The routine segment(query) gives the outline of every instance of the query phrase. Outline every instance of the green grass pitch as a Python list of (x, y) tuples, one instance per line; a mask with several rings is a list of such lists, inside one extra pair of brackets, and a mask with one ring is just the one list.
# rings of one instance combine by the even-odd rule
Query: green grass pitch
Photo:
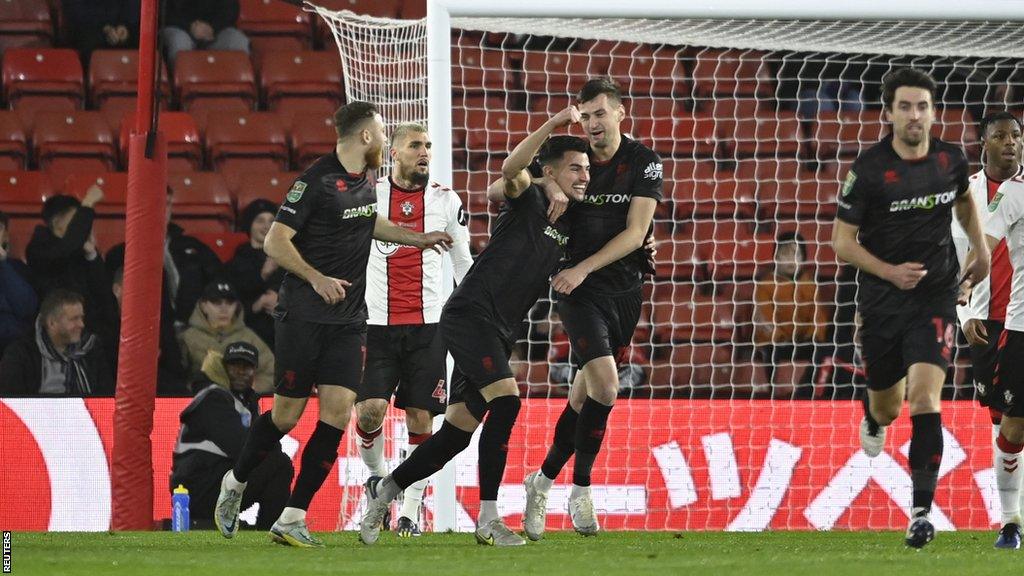
[(229, 542), (211, 530), (186, 533), (14, 533), (12, 540), (12, 575), (119, 575), (232, 576), (332, 574), (427, 576), (454, 576), (597, 574), (602, 575), (657, 576), (712, 574), (716, 576), (813, 574), (822, 576), (898, 574), (904, 576), (1011, 574), (1021, 571), (1024, 552), (993, 550), (994, 532), (941, 533), (924, 551), (907, 550), (899, 533), (801, 532), (787, 533), (607, 532), (591, 539), (564, 532), (549, 533), (544, 540), (513, 549), (477, 546), (471, 534), (428, 534), (416, 539), (400, 539), (386, 532), (374, 547), (361, 546), (354, 532), (322, 534), (327, 545), (325, 549), (294, 549), (271, 543), (266, 532), (242, 532)]

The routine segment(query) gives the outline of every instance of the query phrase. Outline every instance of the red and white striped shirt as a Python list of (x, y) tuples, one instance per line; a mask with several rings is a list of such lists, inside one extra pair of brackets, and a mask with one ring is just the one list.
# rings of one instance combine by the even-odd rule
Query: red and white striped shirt
[[(431, 250), (426, 250), (375, 240), (368, 260), (366, 298), (369, 314), (368, 325), (413, 325), (438, 323), (443, 305), (443, 256)], [(416, 232), (447, 231), (455, 241), (449, 252), (456, 282), (460, 282), (472, 264), (466, 214), (460, 198), (452, 189), (433, 182), (424, 187), (411, 190), (402, 188), (389, 178), (380, 180), (377, 185), (377, 212), (379, 217), (387, 218), (397, 225)]]

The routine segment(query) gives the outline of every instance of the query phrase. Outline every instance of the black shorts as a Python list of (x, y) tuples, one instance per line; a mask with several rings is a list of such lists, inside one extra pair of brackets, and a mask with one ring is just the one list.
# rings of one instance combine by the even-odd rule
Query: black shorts
[(436, 415), (444, 412), (446, 392), (446, 354), (436, 324), (420, 325), (382, 326), (372, 325), (367, 327), (367, 350), (365, 371), (357, 400), (376, 399), (389, 400), (394, 394), (396, 408), (416, 408), (426, 410)]
[(571, 295), (563, 296), (557, 301), (556, 308), (570, 340), (572, 361), (578, 370), (592, 360), (606, 356), (612, 356), (618, 362), (622, 353), (629, 347), (640, 316), (642, 301), (641, 292), (635, 292), (614, 296), (604, 296), (582, 292), (578, 292)]
[(989, 406), (1009, 417), (1024, 417), (1024, 364), (1021, 360), (1024, 356), (1024, 332), (1009, 330), (1004, 330), (997, 339), (998, 357), (991, 391), (988, 396)]
[(479, 391), (497, 381), (514, 377), (508, 363), (512, 345), (492, 325), (471, 314), (452, 312), (446, 309), (442, 314), (440, 326), (444, 346), (454, 359), (455, 366), (452, 376), (448, 405), (465, 402), (471, 414), (480, 419), (486, 410), (486, 403)]
[(951, 361), (954, 344), (954, 316), (933, 316), (922, 312), (887, 319), (884, 326), (875, 327), (868, 318), (864, 318), (862, 332), (862, 355), (866, 371), (868, 388), (872, 390), (886, 390), (905, 377), (910, 366), (919, 363), (933, 364), (945, 371)]
[(981, 345), (970, 345), (970, 351), (976, 396), (981, 406), (991, 406), (990, 399), (998, 358), (999, 350), (998, 346), (1004, 327), (1002, 321), (982, 320), (988, 336), (988, 343)]
[(285, 317), (275, 319), (275, 393), (282, 396), (297, 398), (305, 398), (311, 394), (313, 386), (338, 385), (358, 392), (361, 383), (366, 351), (366, 327), (365, 323), (353, 324), (323, 324)]

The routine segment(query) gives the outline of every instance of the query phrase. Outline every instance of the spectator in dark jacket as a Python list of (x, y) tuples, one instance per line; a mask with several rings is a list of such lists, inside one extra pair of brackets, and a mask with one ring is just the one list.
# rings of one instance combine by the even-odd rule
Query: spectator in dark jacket
[[(202, 364), (206, 382), (180, 416), (181, 428), (174, 451), (170, 486), (172, 490), (180, 483), (189, 490), (191, 519), (211, 520), (223, 477), (233, 467), (247, 436), (252, 420), (259, 416), (258, 396), (252, 389), (259, 358), (257, 349), (247, 342), (232, 342), (225, 347), (223, 353), (211, 351)], [(241, 505), (243, 511), (254, 503), (260, 504), (256, 526), (259, 530), (267, 530), (279, 516), (288, 499), (294, 469), (290, 458), (282, 452), (278, 443), (270, 454), (249, 476)]]
[(67, 29), (74, 32), (69, 35), (69, 39), (80, 54), (84, 62), (88, 63), (91, 52), (96, 49), (121, 49), (137, 47), (140, 17), (140, 2), (136, 0), (61, 0), (62, 11)]
[(86, 328), (93, 333), (100, 332), (114, 320), (114, 303), (107, 270), (99, 253), (93, 233), (94, 205), (103, 200), (103, 191), (95, 184), (87, 192), (81, 203), (75, 197), (64, 195), (56, 195), (47, 199), (43, 206), (42, 215), (45, 224), (37, 227), (26, 249), (27, 262), (39, 296), (44, 298), (52, 290), (62, 288), (78, 293), (84, 298)]
[(274, 347), (274, 322), (272, 314), (278, 300), (278, 292), (285, 272), (263, 252), (264, 240), (277, 211), (277, 205), (267, 200), (260, 199), (252, 202), (245, 208), (241, 216), (239, 229), (249, 235), (249, 243), (239, 246), (232, 259), (226, 266), (227, 276), (238, 292), (245, 314), (246, 324), (270, 346)]
[(31, 331), (38, 304), (37, 296), (29, 281), (29, 271), (25, 263), (10, 256), (9, 234), (8, 230), (9, 218), (0, 211), (0, 358), (8, 344), (26, 335)]
[(31, 394), (77, 396), (109, 396), (114, 394), (114, 382), (98, 337), (85, 332), (83, 299), (79, 294), (56, 288), (43, 300), (34, 333), (8, 346), (0, 363), (0, 394)]
[[(167, 231), (165, 243), (163, 285), (162, 298), (166, 299), (162, 306), (162, 310), (172, 309), (176, 329), (179, 333), (187, 327), (188, 321), (203, 290), (211, 281), (219, 277), (222, 271), (222, 264), (212, 249), (194, 237), (185, 234), (181, 227), (171, 222), (173, 195), (173, 190), (168, 186), (166, 211)], [(124, 243), (111, 249), (106, 255), (110, 271), (124, 266)]]
[(249, 51), (249, 41), (245, 34), (235, 27), (239, 14), (239, 0), (167, 0), (166, 24), (161, 33), (167, 52), (168, 62), (173, 66), (178, 53), (183, 50), (193, 50), (197, 49)]

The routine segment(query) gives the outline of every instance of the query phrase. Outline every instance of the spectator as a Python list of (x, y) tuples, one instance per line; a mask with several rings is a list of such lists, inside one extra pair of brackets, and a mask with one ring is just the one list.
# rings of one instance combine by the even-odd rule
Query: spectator
[[(166, 224), (167, 233), (165, 241), (163, 285), (162, 297), (167, 301), (162, 303), (162, 310), (171, 309), (177, 331), (184, 330), (204, 288), (222, 273), (222, 265), (215, 253), (206, 245), (194, 237), (185, 234), (183, 228), (172, 222), (173, 189), (167, 187)], [(111, 271), (124, 266), (124, 244), (120, 244), (107, 252), (107, 261)]]
[[(828, 326), (824, 310), (817, 302), (817, 287), (810, 272), (803, 270), (805, 255), (804, 240), (800, 234), (795, 232), (784, 232), (777, 237), (775, 251), (775, 265), (773, 273), (757, 282), (754, 297), (755, 303), (754, 316), (756, 355), (759, 361), (765, 364), (768, 381), (775, 384), (776, 367), (783, 363), (807, 362), (812, 359), (816, 342), (823, 341)], [(775, 392), (775, 396), (788, 396), (793, 390), (780, 382)], [(805, 382), (806, 374), (797, 381)]]
[(114, 381), (106, 361), (99, 338), (84, 331), (84, 300), (80, 294), (56, 288), (44, 298), (36, 324), (34, 333), (9, 345), (0, 364), (0, 394), (33, 394), (79, 396), (111, 396), (114, 391)]
[(168, 0), (166, 12), (166, 25), (160, 33), (167, 50), (168, 63), (173, 66), (179, 51), (200, 49), (249, 51), (249, 40), (241, 31), (234, 27), (239, 15), (239, 0)]
[(8, 226), (9, 220), (5, 213), (0, 212), (0, 358), (7, 345), (29, 333), (37, 310), (38, 302), (35, 292), (29, 281), (28, 268), (25, 264), (9, 255), (10, 250)]
[(86, 328), (93, 333), (100, 332), (114, 320), (114, 303), (107, 271), (98, 250), (93, 232), (94, 206), (104, 198), (103, 192), (98, 186), (94, 185), (89, 188), (81, 204), (75, 197), (64, 195), (54, 195), (43, 203), (42, 215), (45, 225), (37, 226), (26, 250), (27, 260), (40, 297), (45, 297), (52, 290), (62, 288), (78, 293), (84, 298)]
[(249, 234), (249, 243), (239, 246), (232, 259), (227, 265), (227, 277), (237, 289), (245, 312), (246, 324), (270, 346), (274, 347), (274, 321), (272, 315), (278, 300), (278, 292), (285, 272), (263, 252), (263, 242), (277, 212), (277, 205), (267, 200), (260, 199), (250, 203), (241, 214), (240, 230)]
[(88, 64), (91, 52), (96, 49), (121, 49), (137, 47), (140, 17), (140, 2), (136, 0), (61, 0), (62, 12), (67, 29), (74, 31), (69, 36), (69, 40), (80, 54), (83, 61)]
[(257, 348), (261, 359), (256, 374), (255, 390), (262, 395), (273, 392), (274, 355), (267, 345), (250, 329), (244, 325), (244, 314), (237, 293), (232, 285), (226, 281), (217, 280), (207, 285), (190, 319), (190, 326), (182, 333), (183, 345), (183, 357), (189, 383), (191, 384), (202, 378), (201, 368), (209, 350), (219, 350), (226, 342), (243, 341), (248, 342)]
[[(190, 395), (182, 360), (182, 354), (174, 327), (173, 312), (169, 305), (169, 300), (163, 297), (159, 330), (159, 351), (157, 369), (157, 396), (186, 396)], [(112, 282), (113, 292), (117, 303), (118, 319), (110, 328), (109, 337), (105, 332), (103, 340), (110, 349), (108, 357), (115, 374), (118, 366), (120, 326), (123, 292), (123, 268), (118, 268), (114, 273)]]
[[(227, 345), (222, 353), (212, 350), (204, 360), (201, 381), (197, 395), (180, 415), (181, 429), (174, 451), (170, 483), (172, 491), (180, 483), (190, 491), (190, 515), (193, 520), (212, 520), (222, 478), (233, 466), (248, 435), (250, 424), (259, 414), (258, 394), (253, 391), (256, 367), (259, 363), (259, 351), (248, 342), (238, 341)], [(266, 531), (278, 517), (288, 500), (294, 470), (290, 458), (282, 452), (278, 442), (271, 454), (256, 467), (249, 477), (241, 506), (243, 510), (255, 503), (259, 504), (256, 528)]]

